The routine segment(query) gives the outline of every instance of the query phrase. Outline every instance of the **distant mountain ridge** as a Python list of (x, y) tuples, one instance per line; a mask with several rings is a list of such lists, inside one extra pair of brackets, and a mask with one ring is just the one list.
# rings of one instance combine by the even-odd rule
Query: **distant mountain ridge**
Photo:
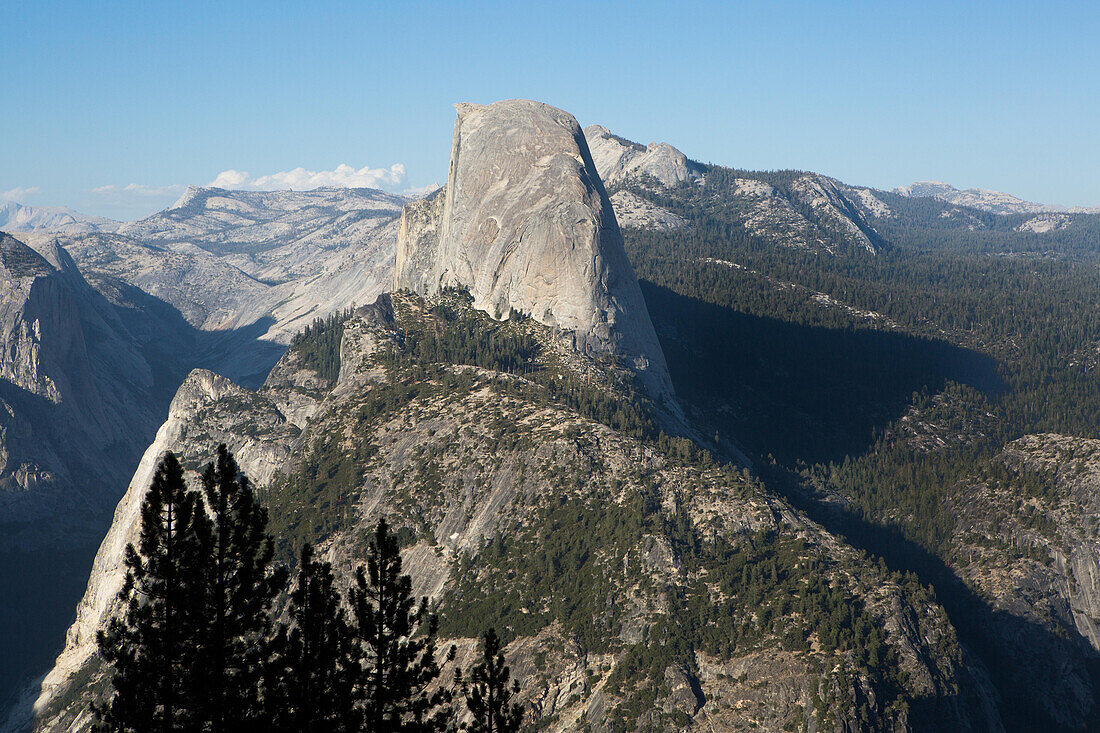
[(73, 235), (95, 232), (114, 232), (123, 224), (107, 218), (83, 214), (64, 207), (34, 207), (8, 201), (0, 203), (0, 230), (11, 233), (48, 232)]
[(258, 338), (241, 340), (244, 351), (226, 354), (224, 359), (207, 365), (248, 384), (260, 383), (291, 337), (316, 318), (352, 305), (370, 302), (389, 285), (399, 213), (409, 198), (372, 189), (321, 188), (309, 191), (243, 191), (191, 186), (173, 206), (144, 219), (122, 225), (117, 233), (96, 233), (67, 239), (64, 243), (87, 276), (94, 281), (120, 280), (173, 305), (196, 329), (227, 332), (244, 329)]
[[(781, 190), (764, 179), (768, 174), (745, 172), (743, 176), (727, 180), (725, 194), (740, 200), (745, 208), (745, 227), (757, 235), (771, 237), (784, 245), (833, 253), (840, 249), (855, 249), (874, 254), (881, 241), (872, 219), (892, 216), (888, 206), (876, 197), (871, 189), (851, 186), (823, 175), (804, 172), (793, 172), (794, 178)], [(697, 194), (707, 184), (707, 172), (717, 168), (692, 161), (670, 144), (653, 142), (645, 146), (614, 134), (601, 125), (589, 125), (584, 131), (596, 167), (605, 184), (614, 191), (611, 198), (621, 225), (628, 228), (671, 231), (683, 226), (682, 218), (645, 198), (646, 190), (654, 186), (687, 195)]]
[(999, 214), (1081, 213), (1086, 214), (1100, 213), (1100, 206), (1088, 207), (1068, 207), (1031, 202), (1007, 193), (979, 188), (960, 190), (950, 184), (939, 181), (919, 181), (907, 186), (896, 187), (891, 192), (908, 197), (934, 197), (952, 204), (968, 207)]

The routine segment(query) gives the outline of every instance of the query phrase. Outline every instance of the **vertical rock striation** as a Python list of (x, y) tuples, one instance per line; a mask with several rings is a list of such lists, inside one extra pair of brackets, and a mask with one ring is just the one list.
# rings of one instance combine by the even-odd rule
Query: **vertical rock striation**
[(67, 252), (54, 241), (41, 242), (38, 251), (0, 232), (0, 522), (6, 529), (0, 537), (0, 553), (16, 550), (27, 552), (87, 542), (100, 535), (107, 513), (100, 506), (116, 498), (106, 486), (124, 483), (129, 466), (118, 468), (117, 459), (140, 453), (140, 446), (156, 428), (152, 406), (153, 374), (137, 343), (108, 303), (85, 282)]
[(509, 100), (488, 105), (458, 104), (447, 185), (436, 196), (407, 205), (403, 211), (395, 264), (394, 287), (429, 295), (451, 286), (469, 289), (476, 307), (501, 320), (514, 310), (526, 313), (539, 322), (573, 333), (575, 347), (586, 354), (606, 353), (621, 356), (633, 367), (647, 391), (656, 398), (670, 397), (673, 391), (665, 362), (634, 273), (623, 248), (622, 235), (580, 127), (571, 115), (548, 105), (526, 100)]

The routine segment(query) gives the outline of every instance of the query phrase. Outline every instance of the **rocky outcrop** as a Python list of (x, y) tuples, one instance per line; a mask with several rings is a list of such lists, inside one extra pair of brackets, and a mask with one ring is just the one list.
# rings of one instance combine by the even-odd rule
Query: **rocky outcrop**
[(1062, 230), (1068, 227), (1072, 220), (1070, 216), (1062, 214), (1042, 214), (1028, 219), (1016, 227), (1015, 230), (1021, 232), (1028, 232), (1038, 234), (1043, 234)]
[(125, 577), (124, 550), (127, 544), (137, 542), (140, 528), (140, 506), (158, 463), (167, 449), (176, 452), (188, 472), (188, 479), (194, 486), (199, 468), (219, 442), (229, 443), (244, 473), (261, 485), (269, 482), (275, 470), (290, 458), (290, 446), (300, 430), (286, 419), (269, 397), (251, 392), (208, 370), (196, 370), (189, 375), (172, 400), (168, 417), (145, 452), (121, 501), (116, 506), (114, 519), (94, 561), (85, 594), (77, 608), (76, 619), (67, 632), (64, 650), (43, 682), (40, 695), (34, 706), (38, 730), (83, 730), (91, 723), (84, 704), (72, 702), (100, 683), (103, 674), (96, 657), (96, 633), (118, 611), (116, 597)]
[[(898, 731), (922, 729), (891, 704), (881, 681), (850, 673), (851, 656), (807, 644), (793, 652), (781, 635), (796, 625), (762, 625), (746, 644), (714, 643), (724, 637), (701, 631), (732, 614), (744, 615), (737, 628), (755, 628), (756, 606), (745, 607), (725, 585), (718, 564), (706, 571), (681, 548), (685, 531), (731, 553), (750, 538), (774, 537), (801, 559), (786, 570), (804, 567), (860, 602), (905, 670), (905, 696), (934, 699), (952, 694), (960, 672), (950, 654), (934, 656), (928, 650), (952, 647), (954, 634), (931, 599), (915, 600), (891, 578), (747, 477), (714, 464), (694, 465), (586, 417), (539, 390), (580, 370), (607, 377), (598, 361), (569, 351), (549, 329), (528, 319), (494, 322), (450, 293), (428, 300), (401, 293), (359, 310), (343, 325), (339, 377), (323, 386), (302, 367), (298, 351), (289, 351), (261, 390), (252, 393), (208, 372), (193, 372), (173, 402), (170, 417), (147, 452), (101, 550), (65, 651), (48, 677), (37, 708), (39, 731), (87, 730), (87, 703), (103, 676), (90, 639), (109, 614), (121, 574), (121, 548), (135, 536), (140, 496), (162, 451), (172, 449), (193, 469), (223, 439), (262, 490), (281, 540), (310, 538), (344, 581), (364, 556), (364, 537), (380, 515), (410, 539), (402, 553), (416, 592), (439, 602), (443, 634), (459, 646), (459, 664), (469, 663), (486, 613), (497, 613), (510, 638), (507, 653), (531, 721), (550, 732), (625, 727), (672, 731), (691, 723), (716, 729), (750, 723), (777, 731), (809, 721), (812, 731), (852, 731), (861, 721)], [(505, 337), (523, 332), (538, 342), (538, 382), (513, 374), (449, 363), (429, 371), (397, 358), (410, 333), (433, 333), (446, 318)], [(345, 478), (328, 484), (322, 501), (307, 476), (320, 459)], [(767, 600), (768, 613), (788, 614), (809, 587), (795, 583), (781, 605)], [(700, 652), (684, 654), (661, 641), (675, 627)], [(940, 717), (946, 729), (971, 730), (966, 714)], [(294, 402), (300, 431), (278, 406)], [(638, 691), (653, 698), (640, 707)], [(974, 730), (998, 730), (994, 722)]]
[(680, 151), (667, 143), (654, 142), (644, 146), (613, 135), (607, 128), (600, 125), (591, 125), (583, 129), (596, 168), (604, 182), (609, 186), (628, 179), (652, 179), (668, 187), (672, 187), (686, 183), (698, 183), (701, 179), (701, 170)]
[(1069, 730), (1090, 721), (1090, 730), (1100, 718), (1100, 704), (1091, 673), (1100, 658), (1100, 440), (1055, 434), (1026, 435), (1006, 445), (986, 470), (959, 485), (952, 503), (957, 520), (949, 555), (958, 575), (990, 602), (995, 613), (983, 629), (1015, 663), (1000, 673), (1014, 681), (1018, 688), (1034, 692), (1027, 703)]
[(617, 221), (622, 229), (637, 229), (655, 231), (671, 231), (683, 227), (686, 223), (684, 219), (676, 214), (643, 198), (628, 190), (620, 190), (613, 194), (610, 199), (615, 211)]
[(525, 100), (511, 100), (488, 105), (458, 104), (447, 186), (432, 197), (406, 206), (402, 216), (394, 275), (394, 288), (432, 295), (449, 286), (469, 289), (476, 307), (501, 320), (518, 310), (540, 322), (570, 333), (580, 352), (620, 355), (635, 369), (650, 394), (662, 398), (673, 394), (667, 368), (631, 266), (625, 254), (618, 224), (580, 129), (573, 116), (547, 105)]
[(818, 220), (828, 228), (839, 233), (842, 239), (857, 247), (864, 249), (873, 255), (876, 251), (877, 233), (866, 217), (861, 206), (864, 202), (864, 196), (853, 199), (849, 197), (849, 192), (853, 190), (834, 180), (823, 176), (809, 174), (796, 179), (790, 186), (791, 191), (799, 203), (810, 208)]

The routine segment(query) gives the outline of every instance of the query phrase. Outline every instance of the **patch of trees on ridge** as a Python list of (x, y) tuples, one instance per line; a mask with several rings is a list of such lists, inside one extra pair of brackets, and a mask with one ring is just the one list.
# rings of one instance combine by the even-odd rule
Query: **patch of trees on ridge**
[(340, 347), (343, 334), (343, 325), (351, 313), (351, 309), (340, 313), (334, 313), (324, 318), (318, 318), (311, 324), (294, 336), (290, 347), (298, 352), (305, 367), (314, 370), (320, 377), (332, 382), (338, 377), (340, 366)]

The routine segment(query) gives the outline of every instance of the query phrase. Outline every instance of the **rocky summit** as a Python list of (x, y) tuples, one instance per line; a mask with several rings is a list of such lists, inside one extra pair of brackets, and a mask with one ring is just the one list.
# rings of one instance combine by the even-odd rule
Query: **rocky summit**
[(105, 454), (113, 449), (128, 456), (156, 423), (153, 372), (141, 354), (139, 341), (131, 334), (115, 309), (83, 279), (67, 252), (53, 241), (39, 242), (40, 252), (6, 234), (0, 233), (0, 506), (0, 521), (6, 530), (0, 537), (0, 552), (96, 541), (107, 515), (101, 504), (112, 496), (104, 487), (118, 472)]
[(447, 184), (432, 198), (407, 205), (402, 215), (394, 275), (394, 287), (432, 296), (448, 287), (467, 288), (476, 307), (499, 319), (517, 311), (571, 335), (580, 352), (620, 355), (635, 369), (649, 394), (664, 399), (673, 394), (663, 355), (632, 268), (626, 256), (618, 223), (579, 125), (571, 115), (545, 104), (524, 100), (509, 100), (488, 105), (458, 104)]
[(627, 179), (649, 177), (666, 186), (670, 187), (685, 183), (699, 183), (702, 175), (700, 166), (687, 158), (683, 153), (668, 143), (652, 142), (647, 147), (612, 134), (607, 128), (600, 125), (588, 125), (583, 131), (596, 166), (605, 183), (611, 185)]

